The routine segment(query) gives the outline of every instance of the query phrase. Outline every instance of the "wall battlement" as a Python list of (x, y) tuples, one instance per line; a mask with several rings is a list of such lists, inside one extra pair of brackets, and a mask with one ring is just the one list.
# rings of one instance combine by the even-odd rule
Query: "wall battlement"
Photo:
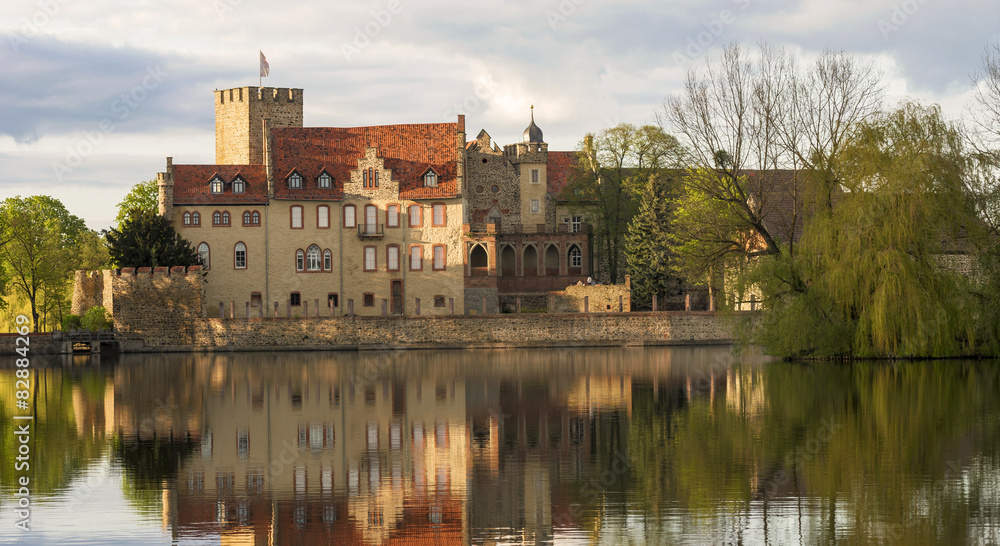
[(246, 86), (242, 87), (214, 91), (218, 104), (224, 104), (236, 102), (240, 103), (244, 102), (265, 101), (294, 103), (303, 104), (303, 89), (299, 88), (279, 88)]
[(216, 145), (216, 165), (257, 165), (264, 164), (264, 121), (271, 128), (303, 126), (303, 90), (298, 88), (275, 88), (248, 86), (215, 91)]

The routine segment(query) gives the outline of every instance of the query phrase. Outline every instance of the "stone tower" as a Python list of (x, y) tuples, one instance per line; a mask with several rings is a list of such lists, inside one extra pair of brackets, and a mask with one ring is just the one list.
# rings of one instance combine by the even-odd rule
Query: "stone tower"
[(544, 232), (547, 222), (546, 206), (547, 194), (547, 145), (543, 140), (543, 132), (534, 122), (532, 105), (530, 125), (523, 132), (523, 142), (505, 146), (504, 151), (505, 158), (518, 168), (521, 201), (520, 205), (521, 223), (527, 226), (540, 226)]
[(303, 89), (255, 87), (248, 86), (215, 91), (216, 147), (216, 164), (230, 164), (243, 165), (264, 163), (263, 122), (267, 120), (269, 128), (303, 126)]

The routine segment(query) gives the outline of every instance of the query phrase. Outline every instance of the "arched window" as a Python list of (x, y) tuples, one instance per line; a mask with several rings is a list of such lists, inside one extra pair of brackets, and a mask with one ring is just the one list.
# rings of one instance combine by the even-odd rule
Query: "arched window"
[(223, 181), (218, 178), (213, 178), (210, 184), (210, 192), (213, 194), (221, 194), (223, 191)]
[(200, 213), (196, 211), (192, 213), (191, 221), (191, 225), (196, 226), (200, 226)]
[(305, 268), (305, 254), (301, 249), (296, 251), (296, 271), (303, 271)]
[(576, 268), (582, 267), (582, 251), (575, 245), (570, 248), (568, 256), (569, 267)]
[(187, 226), (191, 224), (191, 213), (189, 212), (184, 212), (183, 217), (183, 225)]
[(424, 176), (424, 185), (427, 187), (436, 187), (438, 183), (438, 179), (437, 175), (433, 170), (429, 170)]
[(209, 247), (207, 243), (202, 242), (198, 246), (197, 250), (198, 252), (199, 258), (204, 268), (209, 269), (210, 267), (210, 251)]
[(308, 271), (319, 271), (321, 268), (321, 249), (316, 245), (312, 245), (308, 247), (306, 255), (307, 263), (306, 263)]
[(298, 189), (302, 187), (302, 180), (301, 176), (296, 173), (294, 173), (288, 177), (288, 187), (291, 189)]
[(221, 214), (218, 210), (213, 213), (213, 225), (221, 225), (222, 222), (221, 217), (222, 219)]
[(252, 214), (252, 224), (255, 225), (259, 225), (260, 223), (260, 213), (257, 211), (253, 211)]
[(245, 182), (241, 179), (238, 178), (232, 182), (232, 190), (234, 194), (241, 194), (245, 193)]
[(326, 249), (323, 253), (323, 268), (326, 272), (332, 270), (332, 254), (330, 250)]
[(332, 179), (330, 175), (326, 173), (324, 173), (318, 177), (318, 187), (322, 189), (327, 189), (331, 188), (332, 184)]
[(245, 211), (243, 214), (243, 225), (252, 225), (252, 217), (250, 211)]
[(247, 251), (246, 246), (243, 242), (239, 242), (235, 245), (234, 254), (234, 267), (237, 269), (247, 269)]
[(222, 225), (226, 226), (230, 225), (230, 214), (227, 210), (222, 213)]
[(410, 247), (410, 270), (422, 270), (422, 246), (418, 245), (414, 245)]

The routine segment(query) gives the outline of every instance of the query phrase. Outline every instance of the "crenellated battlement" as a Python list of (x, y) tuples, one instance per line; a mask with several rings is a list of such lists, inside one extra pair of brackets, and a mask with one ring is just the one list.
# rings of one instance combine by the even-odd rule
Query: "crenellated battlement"
[(221, 105), (229, 103), (260, 102), (267, 101), (275, 102), (298, 103), (300, 106), (303, 102), (303, 89), (299, 88), (278, 88), (245, 86), (245, 87), (234, 88), (215, 91), (216, 102)]
[[(203, 266), (199, 265), (194, 266), (156, 267), (123, 268), (119, 269), (109, 270), (110, 274), (116, 278), (135, 279), (147, 277), (153, 279), (186, 276), (196, 274), (201, 274), (204, 270)], [(86, 272), (78, 271), (77, 276)], [(99, 272), (91, 272), (96, 276)]]
[(547, 163), (548, 143), (520, 143), (504, 145), (504, 155), (507, 160), (514, 164), (527, 163)]

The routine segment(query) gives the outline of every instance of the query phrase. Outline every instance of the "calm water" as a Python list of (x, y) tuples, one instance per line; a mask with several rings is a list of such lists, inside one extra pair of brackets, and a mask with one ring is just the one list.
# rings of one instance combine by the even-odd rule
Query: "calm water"
[(728, 347), (493, 351), (165, 355), (57, 362), (37, 371), (31, 459), (31, 532), (15, 529), (14, 467), (14, 374), (0, 369), (0, 418), (4, 456), (0, 502), (0, 542), (39, 544), (634, 544), (997, 543), (1000, 539), (1000, 362), (955, 362), (885, 364), (780, 363), (755, 355), (732, 356)]

